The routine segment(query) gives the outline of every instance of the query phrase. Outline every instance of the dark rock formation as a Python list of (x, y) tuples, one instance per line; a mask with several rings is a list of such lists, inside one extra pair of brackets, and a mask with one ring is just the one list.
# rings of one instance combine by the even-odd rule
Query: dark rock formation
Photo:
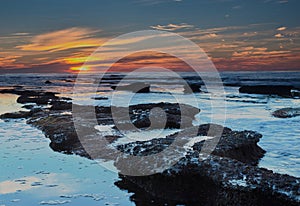
[(141, 83), (137, 82), (138, 83), (133, 83), (128, 85), (120, 86), (111, 86), (112, 89), (122, 91), (122, 90), (129, 91), (136, 93), (149, 93), (150, 91), (150, 85), (145, 83)]
[(52, 110), (71, 110), (72, 108), (72, 104), (71, 102), (61, 101), (55, 101), (51, 103), (53, 105), (49, 108)]
[(300, 116), (300, 108), (281, 108), (283, 109), (279, 109), (275, 111), (272, 113), (274, 117), (283, 118), (289, 118), (293, 117)]
[(161, 173), (148, 176), (130, 176), (118, 175), (122, 179), (114, 184), (119, 187), (133, 193), (130, 199), (138, 205), (177, 205), (181, 204), (186, 205), (242, 205), (250, 206), (257, 205), (299, 205), (299, 183), (300, 179), (286, 175), (276, 174), (269, 170), (252, 166), (230, 158), (216, 156), (212, 155), (204, 159), (199, 158), (198, 152), (190, 152), (175, 165), (171, 168)]
[(43, 110), (39, 108), (33, 108), (29, 111), (21, 111), (9, 113), (1, 114), (0, 117), (2, 119), (13, 119), (24, 118), (28, 118), (32, 116), (32, 115), (41, 111)]
[(201, 85), (196, 83), (192, 83), (184, 85), (184, 93), (194, 93), (201, 92)]
[[(188, 127), (192, 126), (192, 121), (195, 114), (199, 113), (199, 109), (186, 105), (182, 105), (167, 103), (158, 103), (156, 104), (145, 104), (130, 106), (129, 108), (117, 107), (96, 107), (75, 105), (80, 113), (81, 120), (85, 126), (84, 126), (93, 136), (95, 142), (104, 137), (99, 135), (94, 128), (95, 125), (89, 125), (90, 118), (96, 113), (96, 117), (99, 124), (104, 125), (108, 125), (117, 124), (114, 130), (118, 133), (119, 130), (131, 130), (133, 125), (138, 128), (149, 128), (151, 124), (150, 118), (151, 109), (156, 108), (160, 108), (165, 112), (167, 117), (166, 122), (166, 128), (179, 128), (181, 123), (185, 126)], [(80, 143), (75, 130), (72, 115), (62, 112), (71, 112), (72, 104), (64, 101), (54, 101), (49, 109), (37, 110), (33, 110), (29, 112), (13, 114), (6, 114), (2, 115), (2, 118), (29, 118), (27, 122), (42, 130), (51, 141), (50, 145), (53, 150), (68, 153), (73, 153), (88, 157), (90, 156), (85, 152)], [(112, 118), (112, 110), (116, 111), (119, 114), (129, 113), (130, 119), (126, 122), (122, 116), (116, 118), (118, 120)], [(119, 137), (115, 136), (103, 136), (111, 142)], [(188, 111), (189, 116), (181, 116), (181, 112), (184, 113)], [(153, 130), (155, 127), (151, 127)]]
[(292, 95), (291, 91), (293, 88), (293, 86), (289, 86), (271, 85), (260, 85), (258, 86), (242, 86), (239, 88), (239, 92), (241, 93), (256, 94), (276, 95), (283, 97), (292, 97)]
[(90, 99), (99, 100), (108, 100), (108, 97), (93, 97)]
[(53, 83), (49, 80), (45, 81), (45, 84), (51, 84)]

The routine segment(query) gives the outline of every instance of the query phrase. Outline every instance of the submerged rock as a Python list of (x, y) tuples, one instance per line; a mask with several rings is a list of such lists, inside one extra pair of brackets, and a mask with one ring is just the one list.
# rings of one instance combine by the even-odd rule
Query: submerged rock
[(295, 87), (291, 86), (287, 86), (283, 85), (284, 86), (278, 85), (260, 85), (258, 86), (242, 86), (239, 88), (239, 92), (241, 93), (256, 94), (277, 95), (283, 97), (292, 97), (292, 95), (291, 90)]
[(290, 118), (298, 116), (300, 116), (300, 108), (282, 108), (277, 110), (272, 113), (274, 117), (283, 118)]
[(145, 83), (141, 83), (137, 82), (138, 83), (133, 83), (128, 85), (120, 86), (112, 86), (110, 87), (114, 90), (116, 90), (123, 91), (121, 90), (130, 91), (136, 93), (149, 93), (150, 91), (150, 85)]
[(192, 83), (184, 85), (184, 93), (197, 93), (201, 92), (201, 84)]

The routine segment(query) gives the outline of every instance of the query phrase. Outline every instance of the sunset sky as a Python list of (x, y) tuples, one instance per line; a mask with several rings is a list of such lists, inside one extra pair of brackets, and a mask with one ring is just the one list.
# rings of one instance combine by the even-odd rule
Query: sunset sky
[[(152, 29), (173, 32), (191, 40), (202, 48), (220, 71), (236, 70), (240, 71), (273, 70), (300, 70), (300, 0), (294, 0), (153, 0), (28, 0), (24, 1), (16, 0), (0, 0), (0, 73), (15, 72), (74, 72), (78, 71), (91, 53), (105, 42), (120, 35), (130, 32)], [(120, 62), (126, 63), (126, 67), (117, 67), (121, 71), (126, 71), (139, 65), (159, 65), (160, 63), (169, 64), (170, 68), (185, 71), (187, 67), (166, 54), (153, 53), (149, 54), (137, 53)], [(145, 39), (132, 38), (128, 41), (121, 41), (110, 51), (116, 55), (126, 45), (144, 41)], [(106, 55), (94, 60), (100, 65), (107, 63), (110, 55)]]

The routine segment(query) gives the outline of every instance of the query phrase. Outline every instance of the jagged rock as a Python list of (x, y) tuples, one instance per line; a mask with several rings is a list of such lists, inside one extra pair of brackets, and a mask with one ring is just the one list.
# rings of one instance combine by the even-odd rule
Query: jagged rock
[(99, 100), (108, 100), (108, 97), (93, 97), (90, 99)]
[(32, 115), (41, 111), (43, 111), (39, 108), (33, 108), (29, 111), (19, 111), (11, 113), (5, 113), (1, 115), (0, 114), (0, 119), (13, 119), (24, 118), (28, 118), (32, 116)]
[(119, 187), (133, 193), (130, 199), (138, 205), (199, 205), (237, 205), (243, 205), (247, 206), (260, 205), (299, 205), (300, 189), (299, 185), (300, 179), (286, 175), (276, 174), (269, 170), (252, 166), (230, 158), (216, 156), (212, 155), (204, 159), (201, 158), (197, 152), (191, 152), (181, 159), (172, 167), (161, 173), (155, 174), (148, 176), (129, 176), (119, 175), (121, 180), (115, 183)]
[(190, 84), (188, 84), (184, 85), (184, 93), (194, 93), (192, 92), (196, 93), (201, 92), (201, 86), (200, 84), (192, 83)]
[(241, 93), (256, 94), (277, 95), (283, 97), (292, 97), (292, 95), (291, 90), (295, 87), (291, 86), (287, 86), (283, 85), (284, 86), (278, 85), (260, 85), (258, 86), (242, 86), (239, 88), (239, 92)]
[(300, 108), (281, 108), (283, 109), (279, 109), (273, 112), (273, 116), (275, 117), (282, 118), (289, 118), (293, 117), (300, 116)]
[(51, 100), (55, 100), (59, 98), (54, 94), (56, 93), (48, 92), (35, 92), (31, 94), (24, 94), (19, 97), (18, 96), (17, 102), (20, 103), (24, 104), (27, 103), (35, 103), (39, 105), (44, 105), (48, 104)]
[[(90, 118), (96, 115), (96, 119), (100, 125), (107, 125), (118, 124), (114, 129), (117, 133), (121, 130), (127, 130), (132, 128), (128, 125), (133, 125), (138, 128), (147, 128), (150, 126), (150, 122), (149, 118), (151, 109), (156, 108), (161, 108), (166, 114), (167, 118), (166, 127), (171, 128), (179, 128), (181, 123), (183, 126), (192, 126), (192, 121), (195, 114), (199, 113), (199, 109), (193, 107), (188, 105), (181, 105), (169, 103), (155, 103), (153, 104), (147, 104), (133, 105), (128, 108), (120, 107), (97, 107), (74, 105), (72, 105), (78, 108), (75, 110), (81, 112), (78, 116), (82, 119), (80, 121), (84, 124), (83, 129), (90, 131), (88, 135), (94, 134), (90, 137), (96, 141), (104, 138), (96, 132), (93, 125), (89, 124)], [(74, 126), (72, 115), (66, 114), (62, 114), (63, 111), (67, 111), (71, 112), (72, 104), (65, 102), (53, 102), (52, 107), (48, 110), (44, 109), (43, 111), (33, 115), (28, 121), (28, 123), (33, 125), (42, 130), (51, 141), (51, 147), (56, 151), (63, 151), (67, 153), (74, 153), (89, 157), (89, 156), (83, 149), (79, 142)], [(123, 116), (113, 118), (112, 113), (113, 109), (117, 114), (124, 114), (129, 112), (130, 119), (124, 123), (122, 117)], [(181, 117), (181, 113), (190, 115), (186, 117)], [(103, 136), (110, 141), (112, 137)], [(150, 128), (155, 129), (156, 127)]]
[(49, 108), (52, 110), (68, 110), (72, 109), (72, 104), (71, 102), (59, 101), (55, 101), (51, 103), (53, 105)]
[(9, 113), (1, 114), (0, 117), (2, 119), (14, 119), (23, 118), (27, 118), (31, 116), (31, 113), (27, 111), (19, 111), (17, 112)]

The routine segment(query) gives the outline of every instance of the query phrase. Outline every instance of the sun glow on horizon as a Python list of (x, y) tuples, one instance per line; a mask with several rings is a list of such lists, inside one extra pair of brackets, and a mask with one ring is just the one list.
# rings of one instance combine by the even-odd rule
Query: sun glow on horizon
[(89, 68), (85, 66), (73, 66), (75, 67), (71, 67), (70, 70), (74, 72), (80, 72), (78, 71), (82, 72), (86, 72), (89, 71)]

